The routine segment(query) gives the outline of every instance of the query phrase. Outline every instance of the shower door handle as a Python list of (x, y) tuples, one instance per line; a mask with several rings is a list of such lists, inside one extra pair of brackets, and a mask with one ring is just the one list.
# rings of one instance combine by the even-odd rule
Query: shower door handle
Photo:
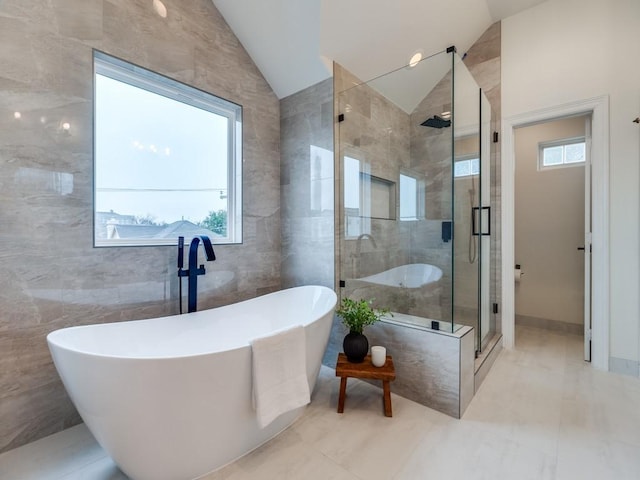
[[(472, 216), (472, 235), (475, 236), (483, 235), (484, 236), (490, 236), (491, 233), (490, 228), (490, 221), (491, 209), (488, 205), (484, 207), (472, 207), (471, 218)], [(479, 226), (481, 229), (482, 221), (481, 217), (484, 211), (486, 214), (486, 223), (487, 231), (479, 231)]]
[(477, 227), (476, 217), (479, 210), (479, 207), (472, 207), (471, 218), (472, 216), (472, 235), (474, 236), (478, 236), (479, 234), (476, 227)]

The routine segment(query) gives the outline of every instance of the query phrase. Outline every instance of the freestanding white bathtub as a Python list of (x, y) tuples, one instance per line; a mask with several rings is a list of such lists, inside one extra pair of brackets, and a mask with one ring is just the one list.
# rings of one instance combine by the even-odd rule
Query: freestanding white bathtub
[(285, 290), (228, 306), (183, 315), (144, 320), (66, 328), (50, 333), (47, 338), (54, 363), (71, 398), (90, 431), (124, 473), (136, 480), (189, 480), (219, 468), (250, 451), (288, 427), (303, 411), (304, 407), (283, 414), (264, 429), (259, 428), (252, 405), (251, 340), (296, 325), (305, 326), (307, 374), (310, 390), (314, 387), (328, 341), (337, 294), (325, 287), (307, 286)]

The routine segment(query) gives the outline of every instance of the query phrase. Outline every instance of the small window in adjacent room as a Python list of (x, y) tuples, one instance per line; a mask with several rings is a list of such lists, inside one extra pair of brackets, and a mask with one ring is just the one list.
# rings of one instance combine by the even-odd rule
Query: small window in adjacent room
[(480, 162), (479, 158), (475, 157), (476, 158), (459, 159), (455, 161), (454, 166), (454, 177), (466, 177), (480, 174), (479, 173)]
[(539, 144), (539, 169), (554, 168), (566, 166), (584, 164), (586, 156), (586, 147), (584, 137), (548, 142), (543, 142)]
[(175, 245), (179, 236), (208, 235), (214, 243), (242, 243), (241, 167), (242, 163), (242, 106), (94, 50), (94, 245), (100, 246), (143, 245)]

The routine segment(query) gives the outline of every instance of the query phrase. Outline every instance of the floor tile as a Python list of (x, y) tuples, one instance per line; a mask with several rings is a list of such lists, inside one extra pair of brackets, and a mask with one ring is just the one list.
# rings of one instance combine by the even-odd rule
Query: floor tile
[[(415, 480), (432, 479), (491, 480), (511, 479), (552, 480), (597, 479), (636, 480), (640, 478), (640, 379), (595, 370), (582, 360), (582, 337), (518, 325), (515, 349), (502, 351), (462, 418), (457, 420), (392, 393), (393, 417), (384, 417), (380, 386), (349, 378), (344, 414), (336, 413), (339, 381), (332, 369), (323, 366), (310, 404), (301, 418), (282, 434), (217, 472), (203, 476), (201, 480)], [(8, 480), (127, 480), (97, 443), (83, 424), (17, 449), (0, 455), (0, 478)]]

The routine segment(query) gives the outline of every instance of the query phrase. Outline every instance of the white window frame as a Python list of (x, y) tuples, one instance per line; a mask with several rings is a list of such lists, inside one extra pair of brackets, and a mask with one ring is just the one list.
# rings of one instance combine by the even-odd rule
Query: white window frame
[[(538, 145), (538, 171), (579, 166), (585, 166), (585, 161), (565, 163), (566, 157), (566, 152), (565, 147), (577, 144), (585, 144), (586, 149), (586, 140), (584, 136), (579, 137), (574, 137), (551, 141), (541, 142)], [(544, 150), (548, 148), (553, 148), (556, 147), (563, 147), (563, 154), (562, 163), (553, 165), (544, 165)]]
[[(242, 106), (141, 67), (111, 56), (94, 49), (94, 100), (96, 99), (95, 75), (101, 75), (131, 85), (185, 104), (193, 106), (227, 118), (229, 125), (227, 143), (227, 190), (228, 202), (227, 217), (228, 221), (226, 237), (211, 237), (212, 242), (218, 244), (242, 244)], [(98, 160), (95, 147), (96, 125), (94, 121), (94, 247), (177, 245), (177, 237), (160, 239), (138, 238), (98, 240), (95, 235), (96, 203), (96, 168)], [(94, 119), (97, 106), (94, 101)]]

